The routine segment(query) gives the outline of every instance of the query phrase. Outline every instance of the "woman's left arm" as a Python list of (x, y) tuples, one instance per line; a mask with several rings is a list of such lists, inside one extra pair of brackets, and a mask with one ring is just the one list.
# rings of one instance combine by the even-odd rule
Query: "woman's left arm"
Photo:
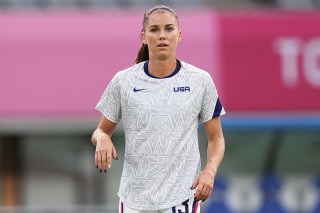
[(194, 182), (192, 186), (192, 190), (196, 188), (195, 196), (196, 200), (202, 200), (204, 201), (209, 198), (212, 192), (214, 183), (214, 179), (216, 175), (219, 166), (223, 158), (225, 149), (225, 143), (222, 130), (221, 124), (220, 117), (218, 116), (204, 123), (204, 128), (208, 139), (207, 158), (207, 163), (203, 171), (199, 175)]

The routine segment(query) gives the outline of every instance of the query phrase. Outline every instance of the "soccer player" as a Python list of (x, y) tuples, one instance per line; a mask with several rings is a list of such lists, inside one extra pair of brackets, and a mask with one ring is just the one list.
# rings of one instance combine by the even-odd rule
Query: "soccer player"
[[(92, 143), (96, 146), (95, 163), (100, 172), (105, 171), (112, 166), (112, 158), (117, 159), (117, 153), (110, 138), (118, 123), (122, 118), (125, 136), (125, 152), (123, 170), (118, 194), (120, 198), (119, 212), (132, 213), (176, 213), (180, 212), (191, 213), (200, 212), (199, 202), (209, 198), (212, 192), (216, 173), (224, 154), (224, 139), (220, 122), (220, 118), (225, 112), (219, 100), (216, 88), (209, 73), (176, 58), (176, 49), (181, 37), (178, 18), (175, 12), (167, 6), (159, 5), (146, 12), (143, 19), (143, 29), (141, 33), (142, 46), (138, 53), (135, 65), (117, 73), (108, 85), (96, 107), (102, 114), (99, 125), (92, 135)], [(201, 170), (198, 140), (198, 122), (203, 122), (208, 141), (206, 166)]]

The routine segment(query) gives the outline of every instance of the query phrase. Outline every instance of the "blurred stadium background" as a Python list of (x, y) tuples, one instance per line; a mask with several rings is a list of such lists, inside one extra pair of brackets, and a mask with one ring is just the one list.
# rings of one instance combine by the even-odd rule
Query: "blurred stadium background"
[[(207, 70), (212, 74), (227, 114), (222, 119), (226, 143), (226, 152), (217, 177), (213, 197), (202, 205), (202, 212), (239, 213), (320, 213), (320, 21), (319, 0), (180, 0), (173, 1), (121, 0), (0, 0), (0, 212), (34, 213), (84, 213), (117, 212), (118, 202), (117, 192), (121, 173), (124, 148), (124, 138), (120, 124), (113, 138), (120, 160), (116, 162), (107, 174), (97, 172), (94, 163), (94, 148), (90, 142), (90, 137), (97, 124), (100, 114), (93, 109), (110, 79), (116, 72), (133, 64), (139, 45), (139, 35), (143, 13), (149, 8), (157, 4), (167, 4), (177, 11), (180, 19), (183, 38), (178, 49), (178, 58)], [(200, 126), (200, 147), (205, 165), (206, 141), (202, 127)]]

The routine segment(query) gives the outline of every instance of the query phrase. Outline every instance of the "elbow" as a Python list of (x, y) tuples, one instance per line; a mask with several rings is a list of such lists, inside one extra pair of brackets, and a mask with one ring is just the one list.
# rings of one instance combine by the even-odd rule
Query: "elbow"
[(223, 136), (222, 136), (220, 140), (220, 144), (222, 155), (223, 156), (224, 156), (225, 150), (225, 140)]

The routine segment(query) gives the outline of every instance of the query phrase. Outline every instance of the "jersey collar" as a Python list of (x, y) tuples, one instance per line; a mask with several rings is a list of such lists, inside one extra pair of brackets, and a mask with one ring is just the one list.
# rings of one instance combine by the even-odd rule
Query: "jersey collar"
[(157, 77), (149, 73), (148, 66), (149, 60), (147, 60), (144, 64), (144, 70), (145, 74), (152, 78), (160, 79), (173, 77), (174, 76), (180, 71), (181, 67), (181, 63), (177, 58), (176, 61), (176, 67), (174, 71), (174, 72), (167, 76), (160, 78), (161, 77)]

